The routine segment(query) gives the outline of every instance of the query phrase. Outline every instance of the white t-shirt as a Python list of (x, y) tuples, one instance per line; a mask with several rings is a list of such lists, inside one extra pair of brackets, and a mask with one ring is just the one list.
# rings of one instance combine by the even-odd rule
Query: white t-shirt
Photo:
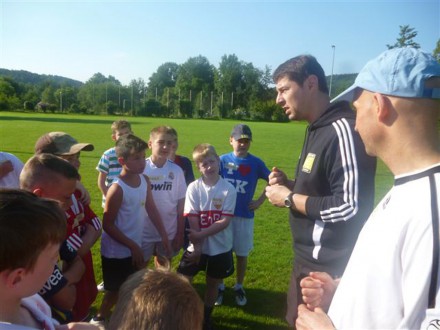
[[(231, 184), (224, 179), (220, 177), (217, 183), (213, 186), (206, 185), (201, 178), (191, 183), (188, 187), (186, 195), (184, 211), (184, 216), (195, 216), (199, 217), (199, 226), (202, 231), (210, 227), (214, 222), (219, 220), (225, 216), (233, 217), (236, 200), (236, 190)], [(212, 256), (227, 252), (232, 249), (232, 226), (229, 225), (228, 227), (214, 235), (209, 236), (203, 240), (202, 253)], [(189, 251), (193, 250), (193, 246), (188, 246)]]
[(394, 186), (374, 210), (361, 232), (346, 269), (333, 299), (328, 313), (337, 329), (419, 329), (428, 304), (428, 295), (431, 277), (433, 247), (432, 210), (437, 209), (440, 215), (440, 164), (420, 172), (396, 176)]
[[(119, 185), (123, 191), (123, 199), (116, 218), (115, 224), (119, 229), (126, 236), (141, 246), (142, 242), (142, 232), (147, 212), (146, 213), (145, 205), (147, 194), (147, 182), (144, 176), (140, 174), (141, 184), (136, 188), (129, 186), (118, 177), (114, 179), (113, 184)], [(128, 247), (118, 242), (108, 235), (104, 230), (102, 234), (101, 243), (101, 253), (104, 257), (111, 258), (126, 258), (131, 256), (131, 252)]]
[[(169, 240), (173, 240), (177, 232), (177, 207), (178, 201), (184, 199), (187, 187), (182, 169), (174, 163), (168, 160), (163, 167), (159, 168), (152, 162), (151, 157), (146, 160), (146, 166), (144, 172), (150, 179), (153, 198), (162, 220)], [(148, 215), (143, 232), (143, 238), (144, 242), (158, 242), (162, 240), (160, 235)]]
[(9, 172), (8, 174), (1, 178), (0, 179), (0, 188), (19, 188), (19, 177), (23, 167), (23, 164), (20, 159), (19, 159), (15, 156), (9, 153), (4, 152), (0, 152), (0, 164), (7, 161), (11, 161), (13, 167), (13, 171)]
[[(29, 311), (29, 312), (36, 321), (40, 323), (42, 328), (48, 330), (55, 330), (55, 326), (59, 325), (59, 322), (52, 318), (51, 310), (49, 306), (40, 295), (36, 294), (29, 297), (23, 298), (21, 301), (21, 306)], [(24, 330), (35, 329), (35, 328), (22, 325), (8, 323), (0, 321), (0, 329), (17, 330)]]

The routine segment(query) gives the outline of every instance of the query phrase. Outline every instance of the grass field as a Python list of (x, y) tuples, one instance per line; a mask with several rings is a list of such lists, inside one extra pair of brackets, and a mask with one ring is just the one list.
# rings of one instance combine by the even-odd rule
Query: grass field
[[(248, 304), (243, 307), (236, 306), (231, 286), (235, 283), (235, 277), (228, 278), (225, 283), (228, 288), (225, 295), (224, 305), (214, 310), (215, 329), (237, 329), (274, 330), (287, 328), (284, 318), (285, 308), (285, 296), (291, 269), (292, 259), (291, 238), (287, 210), (276, 208), (265, 202), (256, 214), (255, 231), (255, 247), (250, 256), (245, 286), (248, 297)], [(100, 203), (101, 195), (97, 186), (97, 172), (95, 168), (103, 151), (112, 146), (110, 125), (118, 117), (102, 116), (91, 116), (52, 114), (35, 114), (12, 112), (0, 112), (0, 150), (14, 154), (24, 162), (32, 156), (35, 142), (42, 134), (52, 131), (65, 131), (81, 142), (94, 143), (95, 151), (81, 153), (81, 171), (82, 181), (91, 194), (93, 210), (101, 217), (102, 211)], [(302, 146), (306, 123), (266, 123), (256, 122), (249, 124), (253, 132), (253, 141), (250, 152), (263, 159), (269, 168), (276, 166), (292, 175)], [(126, 118), (131, 122), (134, 133), (147, 141), (150, 129), (159, 125), (170, 125), (179, 132), (179, 154), (190, 156), (192, 148), (198, 143), (207, 142), (215, 146), (219, 154), (229, 152), (231, 148), (228, 142), (229, 134), (236, 121), (219, 121), (154, 118)], [(379, 161), (376, 179), (376, 203), (392, 185), (392, 176), (383, 164)], [(99, 282), (102, 277), (100, 266), (99, 243), (93, 249), (96, 277)], [(204, 275), (199, 273), (194, 282), (195, 287), (202, 293), (204, 289)], [(102, 295), (100, 293), (94, 307), (99, 306)], [(262, 192), (264, 184), (260, 183), (256, 193)], [(200, 176), (195, 169), (196, 177)]]

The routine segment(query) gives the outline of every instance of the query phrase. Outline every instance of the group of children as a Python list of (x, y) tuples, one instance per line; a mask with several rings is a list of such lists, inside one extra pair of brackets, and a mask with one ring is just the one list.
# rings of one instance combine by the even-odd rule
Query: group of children
[[(46, 282), (40, 288), (40, 295), (49, 303), (54, 317), (61, 323), (86, 320), (98, 291), (94, 275), (91, 248), (101, 236), (101, 254), (104, 294), (101, 306), (90, 322), (100, 325), (110, 318), (112, 308), (116, 303), (115, 314), (118, 309), (118, 297), (128, 278), (138, 278), (136, 285), (131, 284), (131, 292), (140, 282), (138, 272), (144, 271), (152, 257), (156, 268), (164, 269), (169, 266), (173, 257), (178, 255), (181, 249), (185, 249), (176, 272), (190, 279), (200, 271), (206, 271), (206, 289), (204, 302), (203, 329), (211, 329), (211, 315), (214, 305), (222, 304), (225, 287), (222, 281), (234, 273), (233, 251), (237, 259), (237, 281), (234, 287), (237, 305), (245, 305), (247, 301), (243, 285), (248, 256), (253, 247), (253, 226), (254, 210), (260, 206), (265, 198), (264, 191), (257, 200), (253, 201), (258, 179), (268, 180), (270, 171), (263, 161), (249, 153), (252, 133), (249, 127), (243, 124), (236, 125), (231, 133), (230, 141), (233, 151), (219, 157), (211, 144), (199, 144), (194, 148), (192, 156), (201, 177), (195, 181), (190, 159), (176, 154), (178, 143), (177, 133), (172, 127), (160, 126), (152, 129), (147, 143), (134, 135), (130, 123), (121, 119), (112, 124), (112, 138), (115, 142), (115, 146), (104, 152), (98, 164), (98, 186), (102, 192), (103, 219), (102, 224), (89, 205), (90, 199), (88, 192), (81, 183), (78, 171), (80, 152), (94, 150), (93, 144), (79, 143), (71, 136), (62, 132), (54, 132), (43, 135), (34, 146), (36, 154), (25, 164), (20, 177), (20, 187), (38, 196), (56, 200), (64, 211), (66, 220), (66, 234), (57, 250), (60, 261), (54, 264)], [(151, 156), (146, 158), (146, 150), (151, 148)], [(118, 319), (126, 319), (118, 313)]]

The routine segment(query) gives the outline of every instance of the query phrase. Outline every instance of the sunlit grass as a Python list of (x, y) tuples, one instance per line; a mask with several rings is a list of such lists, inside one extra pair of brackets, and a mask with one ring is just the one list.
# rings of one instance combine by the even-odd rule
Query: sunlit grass
[[(275, 208), (266, 201), (256, 213), (255, 226), (255, 247), (250, 256), (245, 285), (248, 297), (248, 304), (243, 307), (237, 307), (231, 287), (236, 281), (234, 275), (224, 281), (227, 287), (223, 306), (216, 308), (213, 315), (217, 329), (283, 329), (287, 327), (284, 320), (286, 292), (290, 274), (293, 255), (291, 247), (292, 244), (287, 210)], [(81, 166), (80, 171), (83, 183), (90, 192), (92, 198), (91, 207), (98, 215), (102, 217), (101, 195), (96, 183), (98, 173), (95, 168), (103, 151), (112, 146), (110, 124), (119, 117), (101, 116), (15, 113), (10, 112), (0, 112), (0, 150), (13, 153), (24, 162), (32, 156), (35, 142), (40, 135), (52, 131), (65, 131), (81, 142), (94, 143), (95, 151), (81, 153)], [(302, 146), (306, 124), (302, 123), (273, 123), (251, 122), (249, 125), (253, 132), (253, 141), (250, 152), (263, 159), (269, 168), (276, 166), (293, 176), (294, 170)], [(215, 146), (219, 154), (231, 151), (228, 139), (230, 132), (236, 121), (185, 120), (160, 118), (128, 118), (135, 134), (147, 141), (150, 128), (160, 125), (170, 125), (179, 132), (179, 153), (190, 157), (193, 148), (197, 143), (208, 142)], [(383, 164), (379, 162), (376, 180), (376, 203), (392, 185), (392, 177)], [(95, 272), (98, 283), (102, 278), (100, 263), (99, 243), (93, 249)], [(204, 274), (200, 273), (194, 280), (194, 285), (202, 295), (204, 290)], [(102, 297), (100, 293), (92, 309), (98, 308)], [(260, 183), (256, 193), (262, 192), (264, 184)], [(175, 268), (178, 257), (172, 262)], [(200, 175), (195, 170), (196, 178)]]

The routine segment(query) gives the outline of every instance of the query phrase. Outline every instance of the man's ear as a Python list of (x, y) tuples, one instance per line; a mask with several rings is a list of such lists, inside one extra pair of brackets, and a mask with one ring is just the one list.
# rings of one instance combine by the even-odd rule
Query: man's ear
[(316, 75), (310, 75), (307, 79), (305, 83), (307, 88), (312, 89), (314, 87), (318, 88), (318, 79)]
[(395, 115), (394, 117), (395, 112), (393, 110), (393, 106), (390, 100), (387, 96), (378, 93), (374, 93), (373, 97), (373, 101), (374, 109), (376, 113), (378, 121), (388, 126), (395, 120)]
[(123, 157), (119, 157), (117, 158), (119, 163), (121, 166), (125, 164), (125, 161)]
[(151, 149), (152, 149), (152, 142), (149, 138), (148, 143), (148, 148)]

